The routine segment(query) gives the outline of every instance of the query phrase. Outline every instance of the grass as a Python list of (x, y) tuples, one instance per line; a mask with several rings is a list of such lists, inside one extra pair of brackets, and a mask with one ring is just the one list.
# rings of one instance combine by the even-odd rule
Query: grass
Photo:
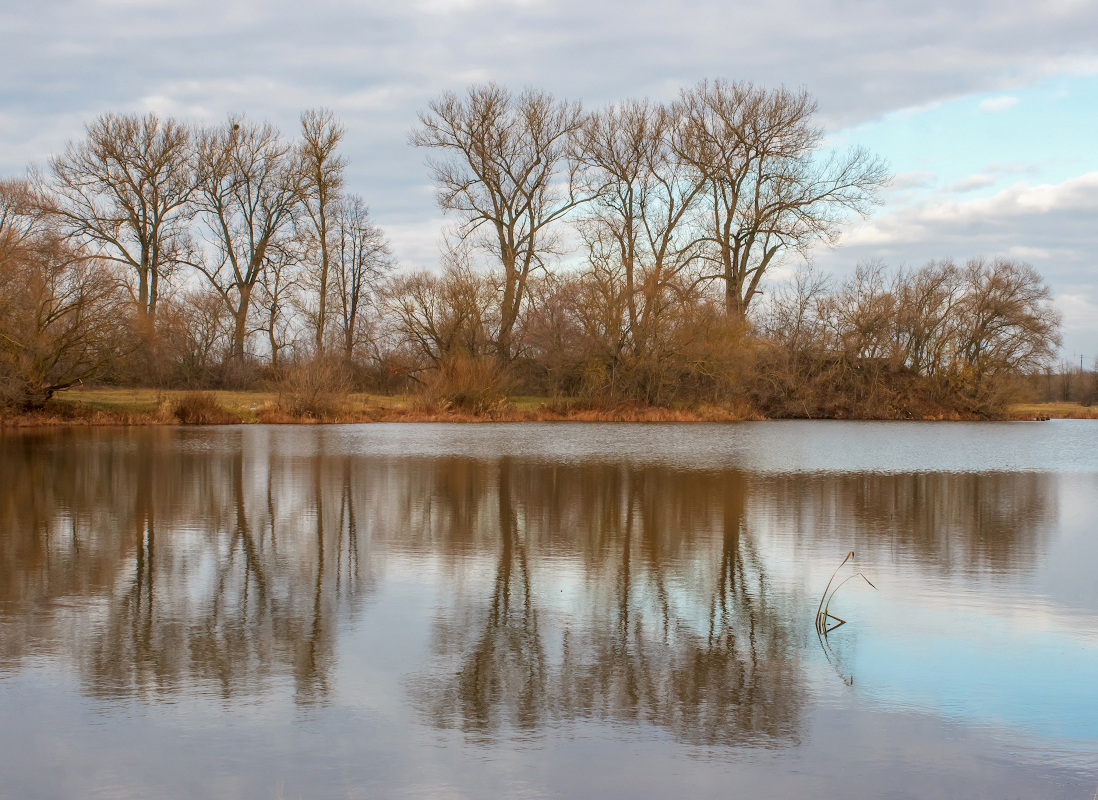
[(1047, 417), (1057, 419), (1098, 419), (1098, 406), (1084, 406), (1078, 403), (1064, 402), (1054, 402), (1052, 403), (1035, 403), (1017, 404), (1009, 408), (1009, 415), (1015, 419), (1032, 419), (1038, 417)]
[[(486, 414), (430, 403), (422, 398), (400, 395), (393, 396), (353, 393), (340, 397), (339, 410), (321, 421), (289, 411), (284, 397), (275, 391), (211, 391), (202, 392), (241, 423), (265, 422), (276, 423), (403, 421), (438, 422), (519, 421), (621, 421), (640, 422), (735, 421), (761, 418), (749, 408), (730, 408), (711, 406), (662, 408), (623, 403), (603, 404), (573, 399), (532, 396), (512, 396), (502, 408)], [(112, 424), (173, 424), (178, 421), (170, 411), (196, 397), (194, 392), (146, 389), (90, 388), (83, 387), (58, 393), (47, 411), (14, 419), (9, 424)]]
[[(79, 388), (57, 393), (55, 400), (58, 404), (81, 405), (109, 414), (130, 415), (137, 418), (143, 415), (154, 416), (163, 402), (179, 403), (194, 393), (180, 390), (165, 391), (153, 389)], [(212, 396), (218, 405), (244, 423), (258, 422), (265, 407), (270, 408), (278, 404), (281, 395), (275, 391), (217, 391), (201, 392)], [(347, 415), (351, 417), (370, 416), (372, 412), (384, 412), (411, 406), (406, 398), (361, 394), (349, 394), (347, 401)]]
[[(738, 421), (764, 418), (750, 407), (693, 406), (652, 407), (626, 403), (598, 403), (575, 398), (558, 398), (522, 395), (509, 397), (506, 404), (487, 415), (427, 402), (423, 398), (400, 395), (391, 396), (352, 392), (339, 398), (338, 409), (320, 420), (290, 411), (285, 396), (273, 391), (205, 391), (227, 415), (214, 408), (223, 422), (258, 423), (290, 423), (398, 421), (445, 422), (514, 421), (669, 422), (712, 421)], [(5, 425), (153, 425), (177, 424), (179, 415), (172, 412), (196, 393), (136, 388), (85, 387), (59, 392), (45, 410), (3, 420)], [(1098, 419), (1098, 406), (1088, 408), (1073, 402), (1013, 405), (1005, 416), (1012, 419), (1033, 419), (1037, 417)]]

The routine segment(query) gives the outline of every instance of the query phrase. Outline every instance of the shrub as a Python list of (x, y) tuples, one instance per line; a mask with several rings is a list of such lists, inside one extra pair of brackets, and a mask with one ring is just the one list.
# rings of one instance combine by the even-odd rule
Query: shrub
[(513, 387), (513, 380), (509, 370), (499, 359), (488, 356), (472, 356), (460, 352), (444, 360), (428, 379), (419, 394), (419, 402), (451, 411), (466, 411), (478, 415), (493, 415), (502, 410)]
[(172, 403), (172, 413), (182, 424), (213, 425), (239, 423), (240, 419), (232, 413), (219, 405), (213, 393), (209, 392), (188, 392)]
[(349, 403), (350, 384), (348, 371), (342, 363), (330, 358), (316, 358), (311, 361), (299, 364), (289, 368), (277, 384), (280, 394), (280, 407), (294, 417), (310, 418), (319, 421), (329, 421), (337, 419), (346, 413)]

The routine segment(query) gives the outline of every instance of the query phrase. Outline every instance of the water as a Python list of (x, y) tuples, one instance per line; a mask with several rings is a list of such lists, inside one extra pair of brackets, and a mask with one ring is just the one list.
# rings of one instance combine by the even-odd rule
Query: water
[[(539, 797), (1090, 798), (1098, 783), (1098, 427), (1085, 420), (1042, 423), (752, 423), (732, 425), (424, 425), (54, 430), (0, 435), (0, 798), (374, 798)], [(849, 550), (876, 590), (856, 578), (837, 593), (830, 610), (849, 622), (820, 639), (812, 623), (823, 586)]]

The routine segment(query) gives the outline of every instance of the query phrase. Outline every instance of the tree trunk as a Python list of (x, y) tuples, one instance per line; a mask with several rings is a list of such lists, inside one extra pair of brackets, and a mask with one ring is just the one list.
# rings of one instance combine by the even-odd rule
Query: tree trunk
[(242, 365), (244, 358), (244, 349), (247, 330), (247, 320), (250, 304), (251, 286), (240, 286), (240, 291), (238, 308), (233, 312), (234, 322), (234, 329), (232, 358), (238, 365)]
[(741, 286), (735, 281), (727, 278), (725, 295), (726, 311), (728, 318), (737, 322), (744, 321), (746, 314), (746, 305), (741, 295)]
[(149, 319), (149, 303), (150, 291), (149, 270), (147, 267), (138, 270), (139, 281), (138, 296), (138, 320), (143, 328)]
[(326, 219), (322, 205), (320, 213), (321, 263), (320, 275), (319, 298), (315, 347), (317, 355), (322, 355), (324, 350), (324, 335), (326, 326), (327, 306), (327, 291), (329, 267), (329, 257), (327, 245)]
[(501, 308), (500, 330), (497, 342), (497, 350), (499, 355), (505, 362), (509, 362), (511, 358), (512, 335), (513, 327), (517, 317), (516, 308), (516, 297), (519, 289), (517, 275), (513, 266), (509, 268), (505, 266), (505, 285)]

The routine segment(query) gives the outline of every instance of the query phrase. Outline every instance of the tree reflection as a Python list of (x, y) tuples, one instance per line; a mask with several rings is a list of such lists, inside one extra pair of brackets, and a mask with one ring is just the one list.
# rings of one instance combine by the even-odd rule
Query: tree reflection
[[(788, 601), (768, 590), (766, 571), (745, 528), (746, 480), (737, 472), (700, 476), (650, 469), (633, 470), (615, 465), (589, 465), (566, 472), (501, 460), (497, 484), (483, 484), (485, 493), (498, 492), (500, 542), (495, 577), (487, 603), (467, 592), (455, 597), (452, 610), (436, 619), (436, 658), (411, 684), (415, 700), (436, 726), (460, 728), (479, 738), (507, 726), (530, 731), (555, 721), (591, 717), (661, 726), (680, 738), (701, 744), (762, 742), (795, 739), (803, 694), (801, 668), (793, 643), (800, 624)], [(576, 524), (572, 544), (583, 543), (581, 583), (565, 609), (546, 610), (562, 569), (552, 562), (559, 554), (562, 529)]]
[[(30, 447), (15, 459), (5, 450), (4, 474), (18, 474), (15, 461), (24, 464), (32, 486), (50, 486), (48, 501), (21, 505), (6, 492), (3, 507), (14, 533), (2, 541), (20, 551), (19, 572), (25, 576), (48, 553), (47, 580), (18, 598), (19, 605), (48, 606), (87, 587), (99, 598), (95, 611), (71, 619), (76, 657), (90, 693), (103, 697), (161, 695), (195, 683), (208, 685), (224, 698), (261, 690), (278, 673), (292, 674), (298, 703), (323, 702), (329, 694), (338, 614), (353, 613), (374, 587), (359, 537), (354, 460), (326, 458), (322, 452), (305, 464), (290, 457), (248, 458), (240, 446), (223, 453), (186, 454), (140, 435), (129, 441), (115, 439), (103, 449), (86, 440), (91, 455), (42, 459)], [(80, 572), (90, 562), (105, 576), (90, 588)], [(72, 529), (68, 543), (56, 541), (57, 529)], [(106, 466), (107, 479), (86, 464)]]
[(854, 548), (860, 557), (882, 556), (909, 559), (938, 574), (962, 573), (972, 577), (1022, 568), (1035, 564), (1046, 539), (1045, 535), (1056, 514), (1054, 477), (1040, 473), (1002, 473), (956, 474), (935, 473), (888, 475), (782, 476), (757, 482), (757, 504), (778, 509), (802, 535), (815, 539), (838, 539), (842, 552)]
[(536, 735), (548, 725), (585, 719), (656, 726), (691, 744), (785, 745), (798, 740), (806, 695), (804, 655), (818, 594), (789, 569), (812, 562), (803, 552), (828, 553), (824, 576), (850, 548), (865, 560), (901, 562), (920, 576), (990, 577), (1037, 562), (1054, 509), (1054, 476), (1029, 473), (989, 474), (756, 476), (732, 470), (699, 472), (622, 461), (561, 463), (522, 459), (376, 457), (329, 448), (323, 428), (292, 440), (264, 429), (87, 431), (7, 436), (0, 455), (0, 668), (12, 669), (30, 652), (66, 652), (79, 669), (87, 692), (104, 697), (160, 697), (195, 688), (225, 698), (268, 691), (276, 678), (289, 678), (302, 706), (330, 701), (341, 623), (359, 612), (387, 562), (401, 562), (444, 598), (432, 624), (431, 658), (423, 665), (408, 665), (411, 699), (429, 723), (482, 739), (508, 734)]

